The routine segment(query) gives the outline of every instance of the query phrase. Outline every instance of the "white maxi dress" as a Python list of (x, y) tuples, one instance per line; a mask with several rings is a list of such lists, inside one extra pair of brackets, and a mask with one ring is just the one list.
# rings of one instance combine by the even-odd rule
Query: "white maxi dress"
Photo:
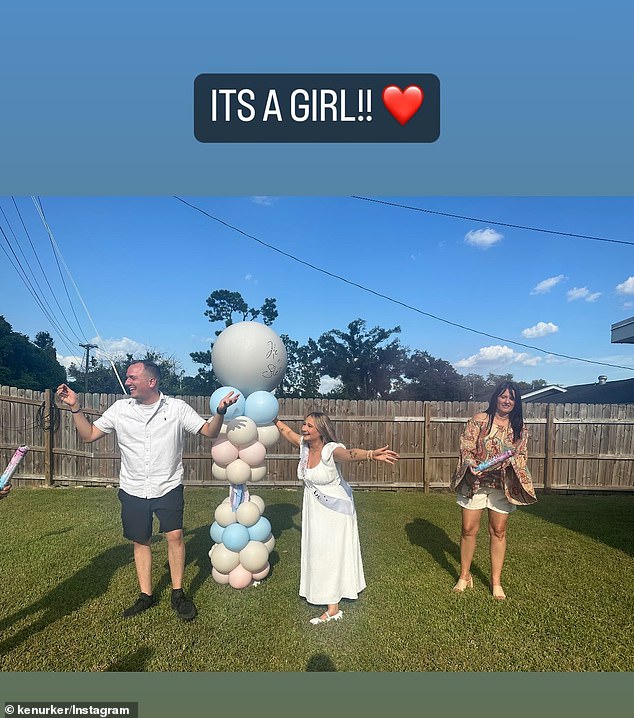
[[(337, 604), (342, 598), (355, 599), (366, 586), (361, 554), (356, 511), (349, 515), (324, 506), (317, 498), (311, 489), (305, 486), (303, 499), (300, 584), (299, 595), (305, 598), (309, 603), (318, 605)], [(349, 498), (341, 483), (343, 479), (338, 464), (334, 462), (333, 453), (337, 447), (345, 448), (343, 444), (331, 442), (323, 446), (320, 464), (311, 469), (301, 463), (298, 468), (298, 478), (303, 481), (307, 479), (325, 495), (345, 500)]]

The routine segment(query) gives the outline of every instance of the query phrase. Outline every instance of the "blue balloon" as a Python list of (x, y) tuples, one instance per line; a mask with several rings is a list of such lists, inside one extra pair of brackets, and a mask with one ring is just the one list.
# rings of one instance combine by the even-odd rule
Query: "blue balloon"
[(242, 550), (248, 543), (250, 539), (249, 529), (241, 524), (238, 523), (234, 523), (224, 528), (223, 535), (223, 543), (225, 547), (231, 551), (238, 552)]
[(212, 540), (216, 543), (221, 543), (223, 542), (222, 538), (224, 530), (224, 527), (220, 526), (215, 520), (210, 528), (210, 536)]
[(267, 391), (256, 391), (248, 395), (245, 402), (244, 414), (251, 419), (258, 425), (262, 425), (270, 423), (277, 417), (279, 409), (279, 405), (278, 401), (274, 395)]
[(241, 394), (237, 401), (237, 402), (231, 405), (224, 416), (224, 421), (229, 421), (239, 416), (244, 415), (245, 403), (245, 397), (239, 390), (234, 387), (228, 386), (223, 386), (214, 391), (210, 398), (210, 410), (212, 414), (216, 414), (219, 403), (228, 393), (232, 391), (236, 394)]
[(271, 536), (271, 525), (267, 517), (261, 516), (257, 523), (247, 529), (251, 540), (264, 542)]

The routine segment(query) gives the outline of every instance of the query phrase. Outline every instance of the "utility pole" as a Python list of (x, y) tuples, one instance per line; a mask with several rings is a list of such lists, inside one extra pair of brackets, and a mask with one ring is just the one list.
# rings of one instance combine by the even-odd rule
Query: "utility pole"
[(85, 394), (89, 393), (88, 392), (88, 379), (89, 359), (89, 355), (90, 349), (98, 348), (98, 345), (87, 343), (78, 345), (86, 350), (85, 369)]

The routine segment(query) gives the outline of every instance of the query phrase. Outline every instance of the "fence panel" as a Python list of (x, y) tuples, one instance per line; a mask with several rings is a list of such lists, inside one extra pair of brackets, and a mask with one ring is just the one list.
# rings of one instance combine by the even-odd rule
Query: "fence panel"
[[(457, 463), (460, 435), (468, 418), (485, 408), (485, 404), (471, 402), (371, 401), (320, 399), (280, 399), (280, 417), (299, 433), (304, 416), (311, 411), (323, 411), (332, 419), (338, 439), (348, 447), (376, 448), (387, 444), (401, 455), (401, 460), (393, 466), (378, 462), (357, 462), (345, 466), (346, 476), (354, 486), (373, 489), (446, 489)], [(524, 418), (529, 431), (529, 465), (536, 487), (572, 490), (634, 490), (634, 404), (623, 405), (543, 404), (524, 404)], [(54, 484), (100, 485), (117, 483), (121, 461), (115, 435), (111, 434), (92, 444), (85, 444), (77, 435), (70, 412), (64, 407), (47, 406), (44, 393), (0, 386), (0, 461), (5, 467), (18, 445), (27, 443), (31, 449), (13, 479), (14, 485), (26, 484), (41, 485), (46, 478), (46, 427), (52, 424), (52, 479)], [(212, 478), (211, 441), (197, 434), (186, 438), (184, 453), (185, 483), (190, 486), (224, 486), (225, 482)], [(267, 475), (260, 483), (264, 486), (297, 486), (297, 451), (287, 440), (281, 440), (267, 451)], [(121, 395), (90, 394), (80, 397), (86, 415), (93, 421)], [(182, 397), (202, 416), (209, 417), (209, 397)]]

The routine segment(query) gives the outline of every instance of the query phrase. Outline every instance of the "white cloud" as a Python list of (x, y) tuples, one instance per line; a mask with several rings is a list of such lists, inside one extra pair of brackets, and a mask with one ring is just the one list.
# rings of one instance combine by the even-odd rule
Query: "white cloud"
[(567, 292), (568, 301), (573, 301), (581, 299), (585, 300), (587, 302), (594, 302), (601, 296), (600, 292), (591, 293), (587, 287), (579, 288), (575, 287)]
[(244, 280), (248, 282), (253, 282), (254, 284), (258, 284), (258, 280), (253, 278), (253, 274), (249, 273), (245, 275)]
[(622, 294), (634, 294), (634, 276), (630, 276), (629, 278), (622, 283), (617, 285), (616, 289), (617, 293)]
[(459, 361), (454, 363), (454, 367), (458, 369), (463, 368), (471, 368), (483, 365), (493, 366), (500, 365), (520, 364), (526, 366), (536, 366), (540, 361), (540, 357), (533, 357), (526, 353), (521, 352), (517, 352), (507, 346), (494, 345), (481, 348), (477, 353)]
[[(93, 337), (88, 343), (98, 345), (90, 350), (90, 358), (94, 357), (100, 361), (108, 361), (111, 359), (125, 358), (126, 354), (138, 355), (143, 355), (151, 348), (137, 341), (127, 337), (106, 339), (97, 337)], [(85, 363), (85, 352), (80, 355), (63, 355), (57, 354), (57, 359), (66, 369), (73, 363), (81, 368)]]
[(563, 280), (565, 279), (565, 275), (559, 273), (559, 275), (547, 278), (548, 279), (543, 280), (536, 285), (531, 292), (531, 294), (541, 294), (549, 292), (549, 291)]
[(525, 329), (521, 332), (522, 336), (532, 339), (545, 336), (559, 331), (559, 327), (551, 322), (539, 322), (535, 325)]
[(482, 249), (487, 249), (503, 239), (503, 235), (495, 230), (489, 228), (469, 231), (465, 236), (464, 242)]
[(256, 204), (263, 206), (270, 206), (274, 204), (278, 199), (278, 197), (270, 196), (252, 196), (251, 201)]
[(337, 379), (331, 377), (327, 375), (321, 377), (319, 391), (322, 394), (326, 394), (338, 387), (341, 386), (341, 382)]

